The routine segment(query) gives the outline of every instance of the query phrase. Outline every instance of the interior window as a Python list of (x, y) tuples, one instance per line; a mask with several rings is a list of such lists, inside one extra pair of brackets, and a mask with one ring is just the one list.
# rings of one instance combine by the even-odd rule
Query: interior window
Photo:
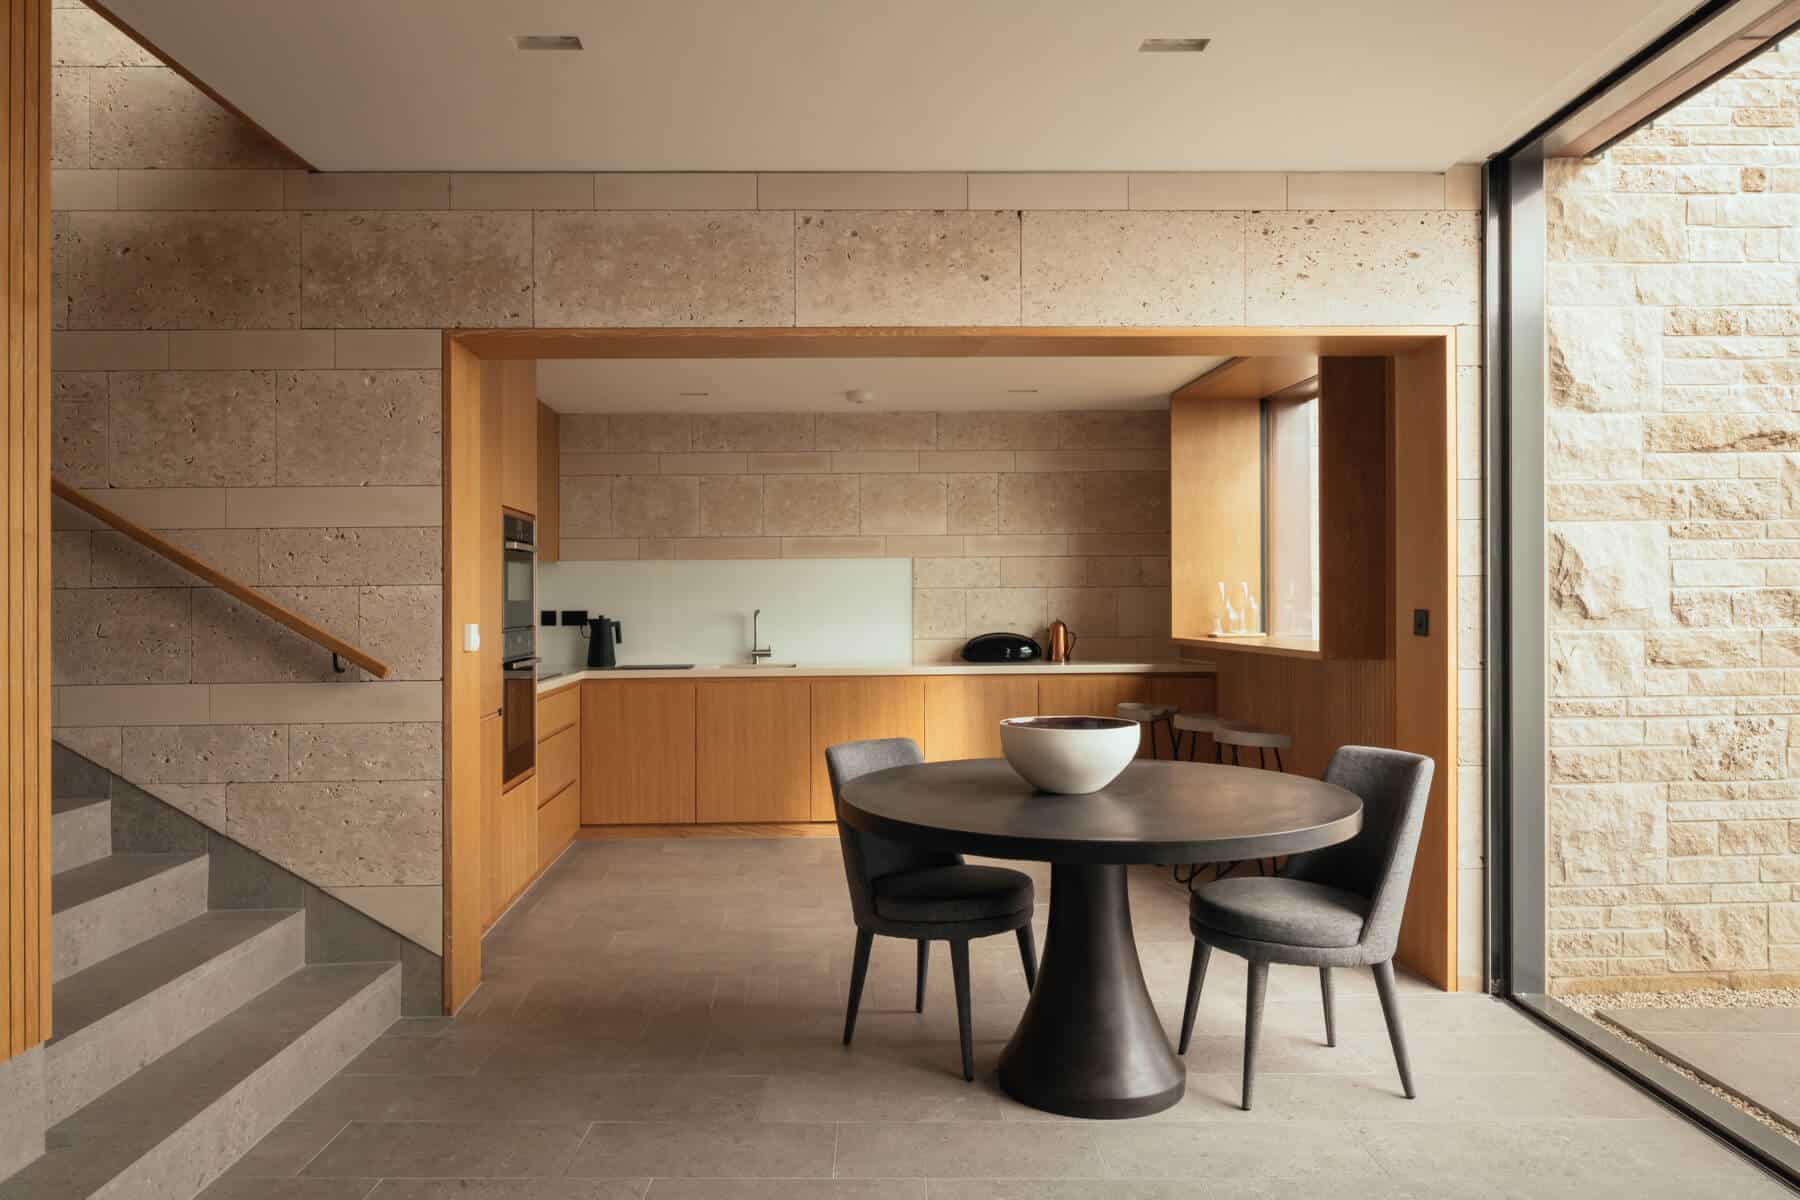
[(1264, 561), (1266, 574), (1264, 584), (1266, 633), (1274, 637), (1317, 638), (1319, 627), (1319, 561), (1318, 380), (1314, 378), (1267, 398), (1263, 404)]

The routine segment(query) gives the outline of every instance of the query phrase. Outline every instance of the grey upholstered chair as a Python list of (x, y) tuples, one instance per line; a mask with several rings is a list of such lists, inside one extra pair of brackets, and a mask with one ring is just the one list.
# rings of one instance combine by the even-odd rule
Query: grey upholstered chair
[(1351, 841), (1291, 857), (1277, 877), (1227, 877), (1198, 887), (1190, 897), (1190, 928), (1196, 938), (1179, 1046), (1184, 1055), (1188, 1049), (1208, 962), (1214, 948), (1244, 957), (1248, 964), (1247, 1007), (1243, 1069), (1242, 1109), (1251, 1109), (1255, 1059), (1270, 963), (1316, 966), (1320, 972), (1327, 1045), (1336, 1045), (1332, 967), (1372, 967), (1405, 1096), (1415, 1097), (1396, 995), (1392, 961), (1434, 769), (1431, 759), (1389, 749), (1345, 745), (1334, 754), (1323, 778), (1360, 796), (1364, 805), (1362, 830)]
[(857, 934), (843, 1038), (844, 1044), (851, 1043), (874, 937), (878, 934), (917, 941), (916, 1011), (923, 1011), (930, 941), (946, 940), (950, 946), (957, 1004), (964, 1079), (974, 1079), (970, 1006), (968, 941), (976, 938), (1015, 930), (1028, 988), (1035, 987), (1036, 960), (1031, 923), (1035, 894), (1030, 876), (1005, 868), (965, 864), (960, 854), (919, 849), (853, 829), (842, 820), (842, 789), (857, 777), (879, 770), (924, 762), (918, 745), (908, 738), (893, 738), (846, 743), (826, 748), (825, 755), (838, 816), (837, 822)]

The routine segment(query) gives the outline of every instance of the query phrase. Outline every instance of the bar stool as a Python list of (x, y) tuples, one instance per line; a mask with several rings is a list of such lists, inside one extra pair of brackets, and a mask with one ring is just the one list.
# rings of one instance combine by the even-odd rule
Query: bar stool
[(1292, 740), (1290, 735), (1239, 725), (1229, 725), (1214, 732), (1215, 745), (1226, 745), (1231, 747), (1231, 761), (1234, 766), (1239, 765), (1239, 749), (1258, 749), (1259, 767), (1266, 767), (1266, 756), (1271, 749), (1274, 753), (1277, 771), (1284, 771), (1281, 756), (1281, 749), (1291, 748)]
[(1144, 702), (1120, 702), (1114, 711), (1119, 719), (1133, 720), (1148, 728), (1152, 758), (1158, 757), (1156, 732), (1158, 721), (1168, 726), (1171, 745), (1171, 756), (1176, 758), (1177, 740), (1173, 719), (1178, 712), (1178, 706), (1172, 704)]
[[(1223, 729), (1239, 726), (1243, 723), (1223, 719), (1212, 713), (1177, 713), (1170, 720), (1176, 739), (1175, 757), (1180, 758), (1181, 734), (1188, 734), (1188, 761), (1195, 761), (1199, 736), (1203, 734), (1211, 736)], [(1221, 762), (1221, 750), (1215, 735), (1214, 740), (1214, 763)]]

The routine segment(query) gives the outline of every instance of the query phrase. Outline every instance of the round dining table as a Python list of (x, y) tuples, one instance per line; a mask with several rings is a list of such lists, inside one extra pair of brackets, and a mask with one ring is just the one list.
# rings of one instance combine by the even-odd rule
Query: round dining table
[(1299, 853), (1347, 841), (1361, 829), (1362, 805), (1356, 794), (1319, 780), (1250, 768), (1138, 759), (1102, 791), (1074, 796), (1037, 791), (1001, 759), (938, 762), (886, 769), (853, 779), (843, 790), (842, 818), (854, 828), (901, 843), (1004, 859), (1051, 863), (1051, 895), (1045, 951), (1028, 1005), (999, 1062), (999, 1082), (1009, 1096), (1043, 1111), (1088, 1118), (1125, 1118), (1153, 1114), (1179, 1102), (1187, 1078), (1151, 1002), (1135, 947), (1125, 874), (1128, 865), (1244, 861)]

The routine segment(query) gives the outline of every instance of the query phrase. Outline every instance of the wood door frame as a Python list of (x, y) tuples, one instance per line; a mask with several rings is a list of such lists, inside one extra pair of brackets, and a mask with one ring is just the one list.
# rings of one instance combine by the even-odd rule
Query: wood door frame
[[(1194, 328), (976, 327), (501, 329), (446, 331), (443, 364), (445, 615), (444, 674), (444, 928), (446, 1009), (455, 1012), (480, 983), (480, 897), (479, 655), (462, 653), (458, 629), (479, 621), (479, 488), (481, 362), (546, 358), (1226, 356), (1366, 356), (1394, 361), (1391, 482), (1395, 694), (1408, 702), (1396, 706), (1395, 745), (1434, 757), (1438, 766), (1401, 941), (1403, 962), (1446, 991), (1457, 988), (1456, 603), (1456, 330), (1445, 326), (1400, 327)], [(1409, 614), (1418, 607), (1435, 614), (1428, 637), (1413, 636)]]

